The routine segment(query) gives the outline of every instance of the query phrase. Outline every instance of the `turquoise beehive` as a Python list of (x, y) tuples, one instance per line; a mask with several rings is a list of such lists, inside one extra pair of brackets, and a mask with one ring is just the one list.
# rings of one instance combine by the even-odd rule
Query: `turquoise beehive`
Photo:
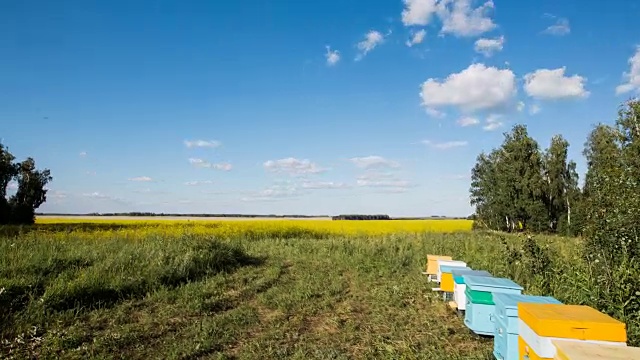
[(557, 304), (562, 304), (561, 302), (550, 296), (517, 295), (513, 294), (494, 294), (493, 298), (496, 308), (493, 318), (494, 326), (493, 355), (499, 360), (517, 359), (519, 355), (518, 352), (518, 303)]
[(494, 355), (496, 359), (503, 360), (518, 359), (519, 355), (518, 348), (518, 303), (533, 303), (556, 304), (562, 304), (557, 299), (547, 296), (537, 296), (497, 293), (492, 296), (495, 304), (495, 314), (493, 318), (495, 328), (494, 333)]
[(489, 272), (482, 270), (453, 269), (452, 273), (454, 280), (454, 285), (453, 298), (456, 304), (459, 311), (466, 311), (466, 295), (465, 297), (466, 284), (465, 286), (463, 275), (488, 276), (492, 276)]
[(483, 276), (463, 275), (464, 280), (466, 287), (465, 293), (466, 299), (466, 308), (464, 324), (476, 334), (493, 336), (495, 329), (492, 319), (495, 312), (495, 304), (493, 300), (493, 294), (501, 293), (514, 294), (521, 294), (523, 287), (509, 279)]

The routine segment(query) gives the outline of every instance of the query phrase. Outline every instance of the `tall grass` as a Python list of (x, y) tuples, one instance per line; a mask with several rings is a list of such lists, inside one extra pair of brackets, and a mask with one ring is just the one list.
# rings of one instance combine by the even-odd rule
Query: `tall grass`
[(326, 358), (491, 359), (492, 341), (473, 336), (457, 317), (431, 292), (420, 272), (424, 267), (427, 254), (448, 254), (468, 262), (471, 267), (514, 279), (525, 288), (525, 293), (551, 295), (566, 303), (589, 304), (608, 311), (628, 324), (630, 343), (638, 343), (638, 320), (625, 311), (624, 304), (603, 292), (589, 265), (579, 253), (579, 240), (556, 237), (527, 238), (478, 232), (455, 232), (443, 233), (403, 232), (375, 235), (360, 233), (338, 236), (332, 231), (294, 226), (251, 228), (243, 235), (239, 221), (233, 231), (219, 230), (221, 225), (181, 224), (39, 225), (33, 228), (6, 229), (0, 239), (0, 345), (0, 358), (249, 358)]

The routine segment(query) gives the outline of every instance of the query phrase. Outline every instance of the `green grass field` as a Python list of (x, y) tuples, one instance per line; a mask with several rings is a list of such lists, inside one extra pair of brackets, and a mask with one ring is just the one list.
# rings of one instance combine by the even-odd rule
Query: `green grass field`
[(187, 224), (171, 232), (108, 227), (98, 228), (68, 224), (54, 229), (5, 229), (0, 239), (0, 304), (1, 358), (75, 359), (96, 358), (151, 359), (263, 359), (267, 358), (320, 359), (492, 359), (492, 340), (475, 336), (463, 325), (462, 319), (446, 307), (421, 274), (427, 253), (448, 254), (466, 261), (472, 268), (488, 270), (496, 276), (508, 276), (525, 287), (525, 293), (552, 295), (565, 302), (588, 303), (590, 281), (587, 267), (572, 250), (577, 240), (548, 237), (525, 245), (523, 237), (470, 232), (411, 235), (303, 237), (218, 237), (191, 231)]

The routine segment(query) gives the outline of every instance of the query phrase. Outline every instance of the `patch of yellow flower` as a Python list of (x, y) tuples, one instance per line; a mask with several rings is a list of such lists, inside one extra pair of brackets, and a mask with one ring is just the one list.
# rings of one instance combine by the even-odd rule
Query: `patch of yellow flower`
[[(473, 221), (461, 219), (395, 220), (378, 220), (358, 221), (342, 220), (338, 221), (322, 220), (245, 220), (241, 221), (225, 220), (167, 220), (129, 219), (53, 218), (37, 218), (36, 224), (54, 225), (51, 229), (63, 227), (76, 232), (117, 232), (135, 236), (152, 233), (157, 234), (161, 233), (176, 235), (183, 233), (207, 235), (226, 238), (237, 237), (263, 238), (268, 237), (318, 237), (348, 235), (364, 235), (368, 236), (397, 234), (434, 232), (442, 233), (471, 231)], [(42, 227), (45, 232), (47, 227)]]

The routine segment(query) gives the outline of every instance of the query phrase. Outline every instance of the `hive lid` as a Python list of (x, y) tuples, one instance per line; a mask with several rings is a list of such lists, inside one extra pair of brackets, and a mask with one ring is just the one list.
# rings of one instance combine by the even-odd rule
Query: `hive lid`
[(460, 268), (454, 268), (456, 269), (452, 269), (452, 275), (457, 276), (467, 275), (484, 276), (490, 276), (492, 275), (488, 272), (483, 270), (476, 270), (469, 268), (470, 269)]
[(511, 280), (506, 278), (500, 278), (485, 276), (463, 275), (464, 281), (467, 286), (472, 287), (500, 288), (512, 289), (523, 290), (523, 287)]
[(553, 340), (551, 341), (556, 348), (556, 355), (555, 359), (562, 360), (587, 360), (600, 359), (619, 360), (640, 359), (640, 348), (621, 345), (613, 345), (571, 341)]
[(447, 266), (456, 266), (461, 267), (459, 266), (466, 267), (467, 264), (463, 261), (455, 260), (437, 260), (438, 267)]
[(494, 296), (494, 301), (501, 304), (505, 309), (517, 309), (518, 302), (536, 303), (561, 304), (561, 302), (554, 298), (549, 296), (538, 296), (519, 294), (513, 294), (496, 293)]
[(452, 258), (451, 256), (437, 255), (428, 254), (427, 256), (427, 260), (452, 260)]
[(596, 340), (618, 342), (627, 342), (626, 325), (622, 322), (615, 319), (588, 306), (581, 305), (548, 304), (526, 303), (520, 302), (518, 306), (518, 317), (532, 329), (538, 336), (576, 339), (581, 340)]
[(472, 270), (471, 268), (464, 266), (459, 266), (445, 265), (441, 265), (440, 267), (440, 271), (443, 273), (453, 273), (451, 272), (455, 269), (461, 269)]

